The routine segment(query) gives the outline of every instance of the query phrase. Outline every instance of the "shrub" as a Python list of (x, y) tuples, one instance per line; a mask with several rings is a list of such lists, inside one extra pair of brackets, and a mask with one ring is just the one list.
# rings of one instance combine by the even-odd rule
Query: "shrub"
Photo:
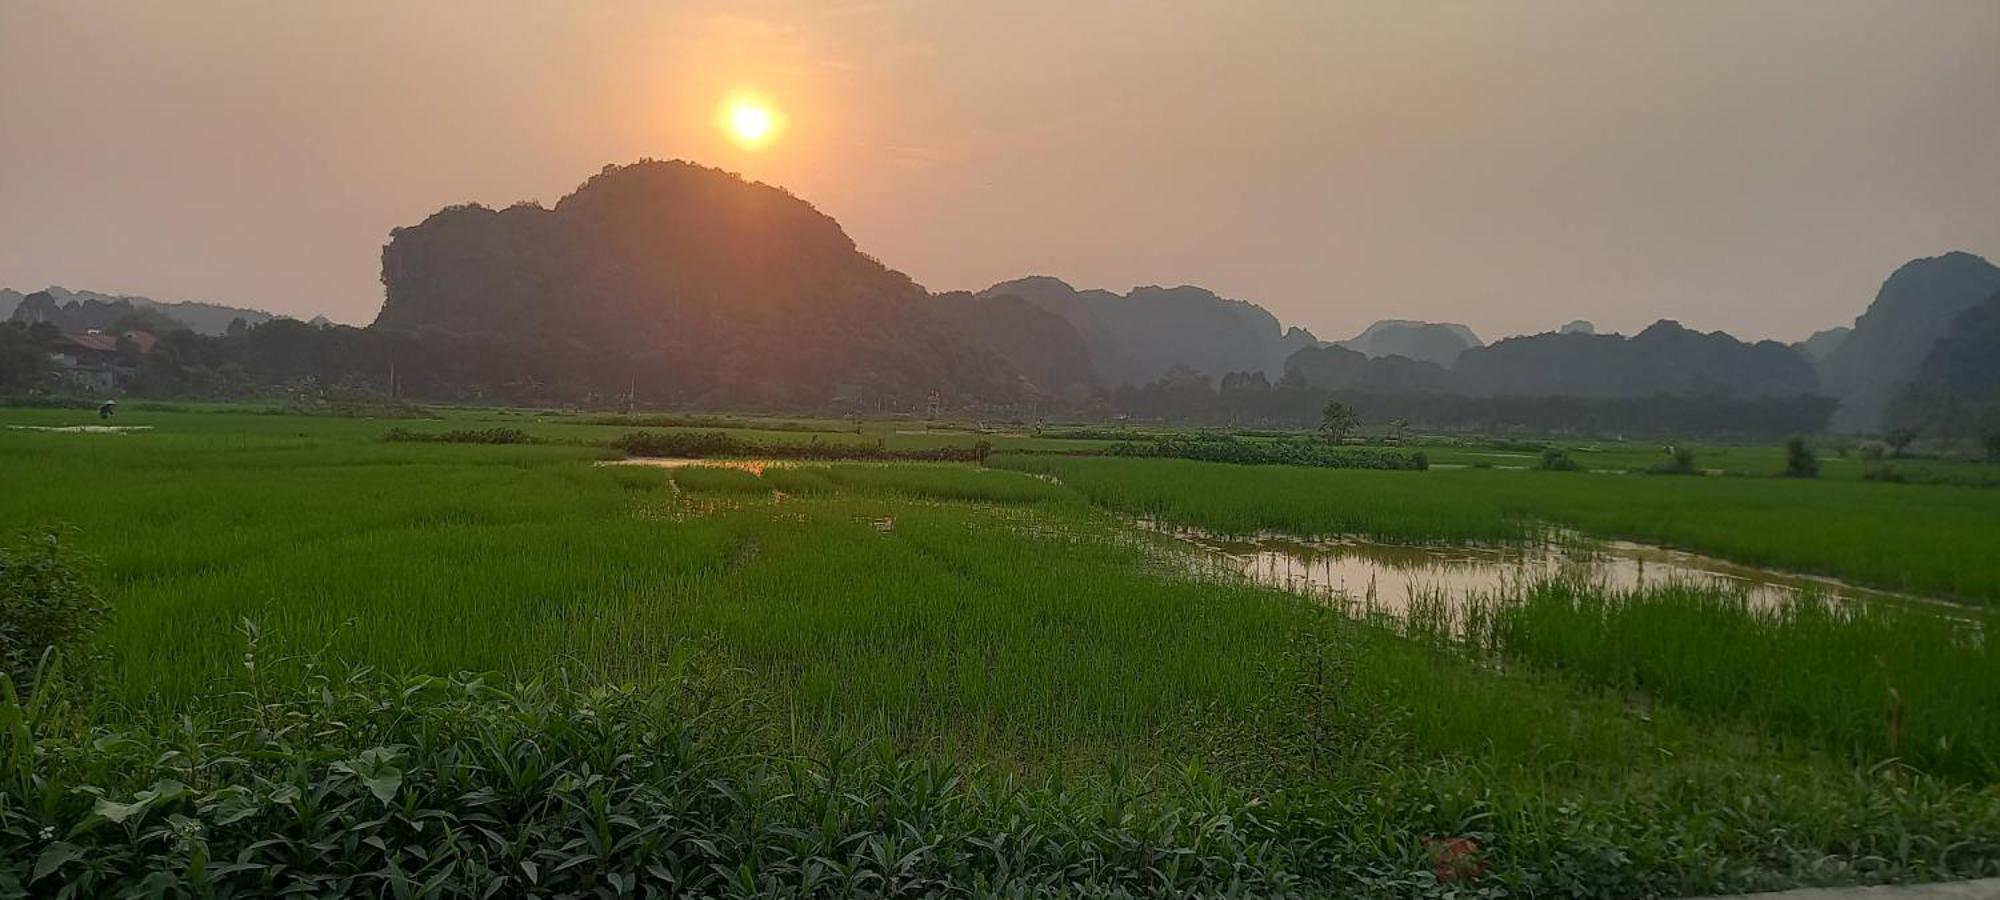
[(107, 613), (102, 600), (75, 570), (55, 531), (21, 540), (16, 547), (0, 548), (0, 673), (24, 694), (33, 688), (37, 671), (48, 654), (69, 655), (91, 635)]
[(1891, 452), (1891, 456), (1899, 458), (1905, 455), (1909, 446), (1915, 441), (1918, 435), (1914, 429), (1908, 428), (1897, 428), (1890, 431), (1884, 436), (1884, 440)]
[(983, 440), (970, 447), (951, 446), (923, 449), (890, 449), (879, 442), (872, 444), (824, 443), (815, 438), (806, 443), (767, 443), (735, 437), (723, 432), (681, 432), (657, 433), (640, 431), (627, 434), (609, 443), (630, 456), (700, 459), (719, 457), (736, 457), (838, 461), (882, 461), (983, 462), (990, 453), (991, 443)]
[(482, 430), (455, 430), (433, 433), (418, 432), (400, 427), (393, 427), (385, 435), (385, 440), (393, 442), (427, 442), (481, 444), (526, 444), (536, 442), (531, 435), (518, 429), (496, 427)]
[(1540, 461), (1536, 468), (1551, 471), (1578, 471), (1581, 467), (1561, 448), (1550, 446), (1542, 449)]
[(1820, 473), (1818, 460), (1802, 436), (1788, 439), (1786, 446), (1786, 466), (1783, 473), (1785, 477), (1802, 478), (1817, 478)]
[(1402, 453), (1384, 449), (1339, 446), (1307, 440), (1265, 441), (1246, 441), (1220, 434), (1194, 434), (1159, 437), (1149, 442), (1124, 442), (1086, 455), (1166, 457), (1212, 462), (1258, 465), (1276, 464), (1330, 468), (1421, 470), (1428, 468), (1428, 459), (1422, 452)]
[(1864, 480), (1891, 483), (1905, 483), (1908, 479), (1903, 471), (1891, 465), (1884, 463), (1871, 463), (1864, 467), (1863, 476)]
[(1701, 473), (1695, 463), (1695, 455), (1692, 449), (1686, 446), (1676, 446), (1669, 449), (1671, 456), (1669, 461), (1654, 466), (1648, 471), (1654, 474), (1677, 475), (1697, 475)]

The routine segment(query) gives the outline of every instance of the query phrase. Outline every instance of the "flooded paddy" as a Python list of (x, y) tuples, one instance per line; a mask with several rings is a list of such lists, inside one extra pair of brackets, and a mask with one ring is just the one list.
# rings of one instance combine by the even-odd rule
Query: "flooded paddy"
[(622, 459), (596, 462), (600, 466), (637, 466), (670, 469), (701, 467), (733, 469), (759, 475), (769, 469), (790, 467), (792, 463), (786, 461), (763, 459), (735, 459), (656, 457), (631, 457)]
[(1676, 549), (1628, 541), (1598, 539), (1565, 529), (1547, 528), (1533, 540), (1508, 544), (1408, 545), (1348, 536), (1311, 540), (1273, 534), (1235, 537), (1141, 521), (1142, 528), (1168, 535), (1196, 550), (1196, 568), (1240, 575), (1258, 583), (1309, 596), (1396, 615), (1406, 613), (1413, 597), (1442, 597), (1454, 601), (1500, 593), (1552, 577), (1573, 578), (1620, 591), (1669, 584), (1716, 586), (1742, 592), (1754, 606), (1774, 607), (1806, 592), (1844, 602), (1886, 603), (1952, 614), (1971, 610), (1935, 599), (1863, 587), (1832, 578), (1758, 568)]
[(57, 426), (48, 426), (9, 424), (7, 429), (17, 431), (28, 431), (52, 433), (124, 434), (152, 430), (152, 425), (125, 426), (89, 425)]

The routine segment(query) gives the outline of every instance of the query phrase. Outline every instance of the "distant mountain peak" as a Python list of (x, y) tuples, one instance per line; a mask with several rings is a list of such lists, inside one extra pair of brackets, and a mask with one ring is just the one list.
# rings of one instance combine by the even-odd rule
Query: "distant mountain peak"
[(1841, 345), (1852, 334), (1852, 328), (1848, 326), (1836, 326), (1816, 331), (1804, 340), (1793, 345), (1817, 364), (1822, 361)]
[(1097, 289), (1079, 290), (1060, 278), (1032, 276), (999, 283), (977, 293), (979, 297), (1015, 296), (1068, 321), (1085, 340), (1093, 370), (1109, 384), (1142, 384), (1155, 380), (1178, 364), (1212, 379), (1234, 372), (1253, 372), (1274, 376), (1282, 371), (1285, 359), (1297, 349), (1318, 343), (1308, 330), (1285, 326), (1263, 307), (1248, 301), (1224, 297), (1207, 288), (1194, 285), (1140, 285), (1123, 294)]
[(1456, 323), (1439, 323), (1402, 319), (1385, 319), (1373, 323), (1355, 337), (1338, 343), (1344, 347), (1374, 357), (1400, 356), (1449, 368), (1465, 350), (1484, 345), (1469, 327)]
[[(274, 319), (275, 315), (265, 311), (197, 301), (159, 301), (143, 296), (106, 294), (85, 290), (71, 290), (59, 285), (52, 285), (42, 290), (23, 295), (0, 289), (0, 317), (32, 316), (72, 331), (109, 327), (119, 319), (129, 315), (153, 319), (153, 328), (164, 331), (185, 328), (210, 336), (224, 334), (231, 319), (240, 318), (253, 325)], [(27, 302), (34, 299), (32, 308)]]
[(1851, 333), (1818, 364), (1828, 391), (1842, 400), (1831, 426), (1838, 431), (1870, 431), (1880, 428), (1891, 401), (1899, 395), (1933, 346), (1950, 332), (1958, 315), (2000, 291), (2000, 269), (1974, 253), (1951, 251), (1940, 255), (1911, 260), (1899, 266), (1882, 284), (1873, 301), (1855, 321)]

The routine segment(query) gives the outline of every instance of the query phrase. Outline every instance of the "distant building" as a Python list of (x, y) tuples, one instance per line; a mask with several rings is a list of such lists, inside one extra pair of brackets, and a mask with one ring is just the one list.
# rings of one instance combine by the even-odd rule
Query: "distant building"
[(78, 334), (62, 334), (50, 352), (50, 358), (60, 377), (73, 387), (91, 392), (108, 393), (125, 384), (135, 373), (125, 351), (126, 347), (140, 355), (152, 353), (159, 339), (149, 332), (132, 330), (117, 334), (94, 331)]

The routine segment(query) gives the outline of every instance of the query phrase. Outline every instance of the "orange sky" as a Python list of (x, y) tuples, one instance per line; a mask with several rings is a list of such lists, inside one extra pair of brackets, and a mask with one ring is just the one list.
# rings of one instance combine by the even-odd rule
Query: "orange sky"
[[(1787, 340), (1854, 317), (1900, 261), (1956, 248), (2000, 257), (2000, 2), (1957, 2), (1057, 3), (848, 2), (731, 4), (479, 2), (182, 3), (0, 0), (0, 286), (81, 288), (218, 301), (366, 323), (380, 304), (379, 249), (391, 229), (453, 202), (554, 201), (607, 162), (685, 157), (786, 186), (840, 220), (863, 248), (940, 291), (1041, 272), (1093, 287), (1191, 283), (1264, 304), (1286, 321), (1338, 339), (1384, 316), (1464, 321), (1489, 339), (1585, 317), (1630, 332), (1657, 318)], [(737, 89), (765, 94), (784, 112), (784, 132), (760, 151), (738, 147), (716, 126), (717, 103)]]

